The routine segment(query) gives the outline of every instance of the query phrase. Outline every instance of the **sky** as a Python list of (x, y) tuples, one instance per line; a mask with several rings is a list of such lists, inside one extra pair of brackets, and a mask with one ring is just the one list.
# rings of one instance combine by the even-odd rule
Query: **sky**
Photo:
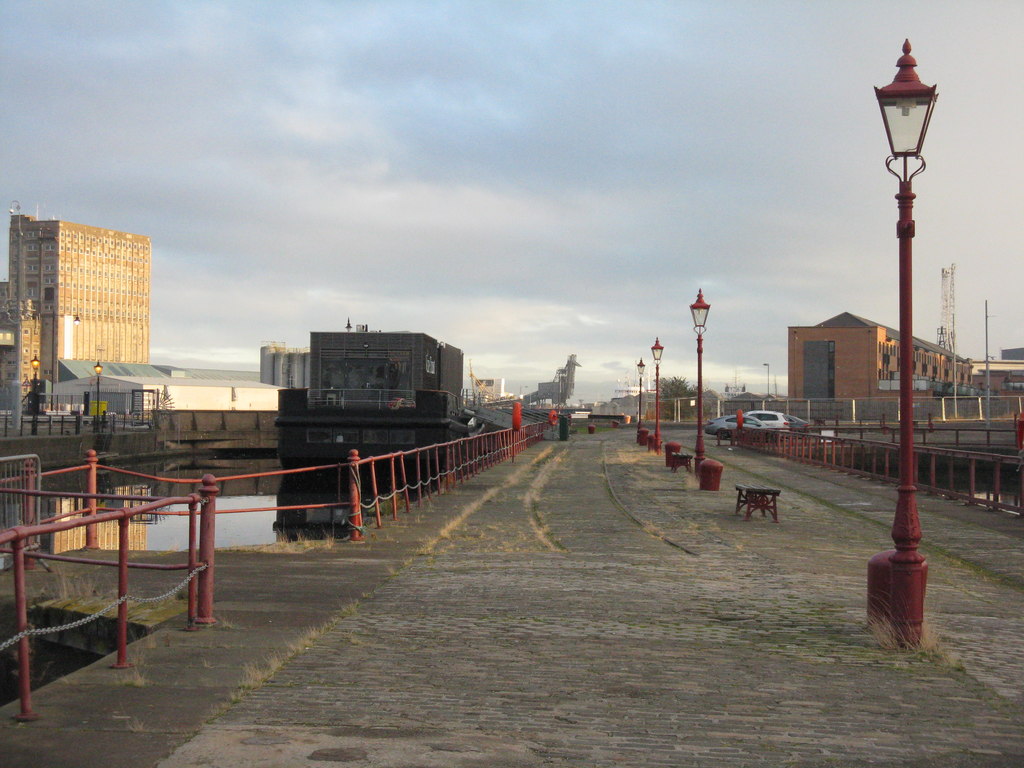
[(787, 326), (814, 325), (844, 311), (898, 327), (896, 180), (884, 168), (888, 147), (872, 87), (891, 83), (904, 39), (909, 37), (922, 81), (938, 85), (939, 98), (924, 148), (927, 170), (915, 179), (914, 332), (932, 342), (941, 321), (941, 270), (954, 264), (957, 353), (984, 360), (987, 300), (988, 354), (1024, 345), (1022, 229), (1024, 4), (1013, 0), (903, 2), (591, 0), (249, 2), (5, 0), (0, 11), (0, 191), (28, 214), (149, 235), (153, 242), (152, 363), (256, 370), (264, 341), (307, 347), (310, 331), (342, 331), (348, 320), (375, 330), (418, 330), (461, 349), (477, 377), (506, 379), (509, 392), (531, 391), (576, 353), (576, 398), (608, 400), (658, 338), (665, 348), (660, 375), (696, 380), (696, 340), (688, 308), (701, 288), (711, 306), (704, 343), (705, 385), (786, 392)]

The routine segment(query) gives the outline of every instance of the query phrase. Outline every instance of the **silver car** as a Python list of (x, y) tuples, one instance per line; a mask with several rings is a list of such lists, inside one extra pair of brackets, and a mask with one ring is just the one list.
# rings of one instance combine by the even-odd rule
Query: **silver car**
[(744, 419), (751, 417), (755, 418), (764, 423), (767, 428), (784, 429), (789, 427), (789, 417), (784, 413), (775, 411), (763, 410), (744, 412)]
[[(737, 426), (737, 416), (735, 415), (723, 416), (712, 420), (705, 424), (704, 429), (704, 433), (724, 438), (731, 437)], [(770, 429), (765, 423), (756, 418), (743, 414), (743, 429)]]

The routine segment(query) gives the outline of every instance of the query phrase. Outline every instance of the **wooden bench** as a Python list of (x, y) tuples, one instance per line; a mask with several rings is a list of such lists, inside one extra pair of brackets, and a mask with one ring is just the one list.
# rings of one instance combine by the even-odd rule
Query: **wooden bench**
[(735, 487), (737, 491), (737, 497), (735, 513), (739, 514), (741, 508), (746, 507), (745, 521), (750, 519), (753, 512), (759, 509), (762, 513), (762, 517), (766, 516), (766, 512), (770, 512), (774, 522), (778, 523), (777, 497), (782, 493), (780, 489), (759, 486), (741, 485), (737, 484)]
[(690, 472), (693, 455), (676, 452), (668, 452), (666, 455), (666, 465), (671, 468), (674, 473), (681, 466)]

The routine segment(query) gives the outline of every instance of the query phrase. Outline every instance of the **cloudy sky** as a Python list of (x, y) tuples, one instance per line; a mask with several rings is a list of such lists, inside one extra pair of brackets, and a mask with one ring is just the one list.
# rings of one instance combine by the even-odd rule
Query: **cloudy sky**
[(661, 374), (695, 379), (695, 338), (687, 309), (701, 287), (711, 305), (705, 344), (705, 376), (714, 389), (735, 382), (785, 392), (787, 325), (814, 325), (844, 310), (897, 326), (896, 180), (883, 168), (887, 147), (872, 87), (891, 83), (904, 38), (910, 37), (921, 78), (941, 93), (924, 151), (929, 168), (915, 180), (915, 334), (933, 342), (940, 321), (941, 269), (955, 263), (958, 352), (979, 359), (985, 354), (985, 300), (989, 301), (989, 351), (1024, 346), (1024, 261), (1022, 257), (1024, 4), (1013, 0), (903, 2), (781, 1), (326, 1), (319, 2), (6, 0), (0, 13), (0, 192), (30, 214), (146, 234), (154, 243), (152, 361), (212, 367), (256, 368), (262, 341), (306, 347), (310, 330), (341, 330), (348, 319), (381, 330), (420, 330), (463, 349), (477, 376), (506, 378), (513, 393), (550, 378), (571, 352), (578, 355), (577, 397), (606, 399), (658, 336), (665, 347)]

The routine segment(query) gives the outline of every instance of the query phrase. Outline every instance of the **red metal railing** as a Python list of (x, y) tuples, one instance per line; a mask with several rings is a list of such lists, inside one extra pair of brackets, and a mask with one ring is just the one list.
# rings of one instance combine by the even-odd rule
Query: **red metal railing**
[[(930, 446), (915, 446), (915, 484), (919, 489), (972, 504), (1005, 511), (1024, 516), (1024, 458), (1012, 456)], [(805, 463), (813, 464), (892, 483), (898, 484), (898, 445), (890, 442), (854, 439), (783, 430), (740, 430), (736, 439), (739, 445), (766, 453)]]
[[(99, 464), (95, 451), (88, 451), (85, 465), (39, 473), (36, 457), (16, 457), (11, 461), (23, 463), (19, 478), (0, 477), (0, 493), (22, 497), (22, 524), (0, 531), (0, 552), (13, 555), (16, 636), (0, 644), (0, 649), (18, 643), (20, 712), (14, 718), (31, 721), (39, 716), (31, 708), (30, 636), (53, 633), (61, 628), (32, 629), (28, 624), (25, 573), (37, 559), (118, 567), (118, 601), (86, 620), (98, 617), (117, 605), (117, 660), (113, 668), (127, 668), (127, 625), (128, 569), (187, 570), (188, 602), (186, 629), (217, 622), (213, 615), (215, 574), (216, 498), (224, 481), (329, 470), (337, 470), (339, 500), (334, 503), (303, 505), (299, 508), (347, 507), (352, 540), (363, 539), (363, 510), (373, 510), (376, 527), (383, 526), (382, 505), (390, 502), (392, 519), (397, 520), (400, 506), (407, 512), (425, 496), (443, 494), (487, 468), (511, 459), (543, 438), (547, 424), (530, 424), (518, 430), (504, 430), (402, 452), (362, 458), (353, 450), (345, 463), (216, 478), (209, 474), (197, 479), (166, 478)], [(189, 515), (187, 562), (175, 564), (129, 563), (128, 523), (134, 516), (151, 515)], [(85, 526), (85, 549), (97, 549), (96, 526), (115, 520), (118, 524), (118, 559), (113, 561), (38, 552), (37, 537)], [(201, 486), (187, 495), (161, 498), (98, 493), (98, 471), (105, 471), (158, 482)], [(76, 472), (85, 472), (85, 493), (39, 491), (36, 478)], [(36, 520), (37, 501), (47, 498), (76, 499), (81, 505), (73, 511)], [(108, 502), (134, 502), (135, 506), (110, 508), (103, 505)], [(254, 508), (225, 510), (232, 513), (258, 511)], [(290, 509), (295, 507), (268, 507), (261, 510)], [(171, 509), (184, 504), (188, 511)], [(347, 474), (347, 489), (340, 481)]]

